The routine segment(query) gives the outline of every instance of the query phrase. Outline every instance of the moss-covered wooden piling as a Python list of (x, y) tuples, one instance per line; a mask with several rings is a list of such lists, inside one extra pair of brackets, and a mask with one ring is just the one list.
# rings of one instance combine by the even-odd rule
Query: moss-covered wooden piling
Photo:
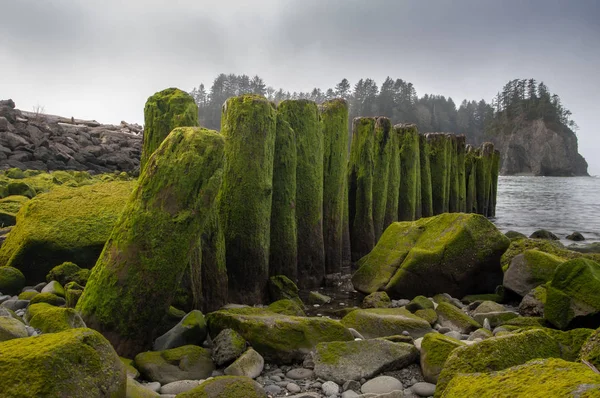
[(494, 150), (492, 159), (491, 174), (491, 184), (490, 201), (488, 213), (488, 217), (495, 217), (496, 211), (497, 192), (498, 188), (498, 182), (500, 163), (500, 153), (498, 150)]
[(372, 193), (373, 201), (373, 220), (375, 241), (376, 243), (383, 231), (388, 226), (384, 224), (386, 211), (389, 177), (391, 146), (392, 141), (391, 138), (393, 134), (391, 121), (385, 117), (377, 117), (375, 124), (375, 132), (373, 153), (374, 155), (374, 164), (373, 187)]
[(429, 155), (431, 174), (432, 197), (433, 211), (434, 216), (448, 211), (448, 178), (449, 174), (448, 159), (448, 142), (447, 135), (442, 133), (428, 133), (426, 137), (429, 148)]
[(346, 202), (345, 197), (347, 179), (346, 174), (346, 168), (348, 160), (348, 103), (343, 99), (336, 99), (323, 103), (320, 108), (321, 129), (324, 141), (323, 200), (323, 231), (326, 274), (340, 273), (342, 266), (343, 238), (343, 213)]
[(300, 287), (315, 287), (321, 285), (325, 274), (325, 260), (323, 234), (323, 175), (324, 143), (323, 136), (320, 126), (318, 108), (314, 102), (306, 100), (287, 100), (280, 103), (278, 111), (296, 133), (297, 163), (296, 184), (296, 205), (298, 265), (298, 283)]
[(269, 257), (274, 151), (276, 131), (276, 113), (275, 106), (263, 97), (252, 94), (229, 98), (223, 106), (221, 122), (221, 132), (226, 139), (225, 151), (226, 159), (223, 175), (223, 183), (219, 197), (220, 217), (226, 244), (226, 262), (229, 284), (229, 297), (232, 302), (247, 304), (261, 304), (266, 298), (266, 285), (269, 275)]
[(459, 212), (459, 191), (458, 168), (458, 143), (457, 136), (452, 134), (448, 136), (449, 142), (450, 164), (449, 187), (449, 212)]
[(419, 135), (420, 161), (421, 191), (421, 213), (422, 217), (429, 217), (433, 216), (432, 187), (430, 163), (430, 153), (428, 141), (425, 135)]
[(465, 159), (466, 201), (466, 213), (477, 213), (477, 160), (478, 156), (477, 149), (467, 144), (466, 149)]
[(143, 144), (140, 167), (142, 171), (149, 158), (171, 131), (177, 127), (193, 127), (198, 126), (198, 108), (193, 98), (187, 93), (176, 88), (168, 88), (149, 97), (145, 105), (144, 112), (144, 127)]
[(456, 137), (457, 143), (457, 157), (456, 161), (457, 165), (458, 189), (458, 205), (457, 212), (466, 212), (466, 185), (465, 162), (466, 138), (464, 135), (459, 135)]
[(271, 218), (269, 274), (272, 276), (277, 275), (285, 275), (293, 281), (297, 280), (297, 235), (296, 212), (296, 177), (297, 169), (296, 139), (295, 132), (278, 112), (277, 121), (273, 173), (273, 192)]
[(392, 223), (398, 221), (398, 205), (400, 189), (400, 173), (401, 167), (399, 141), (399, 131), (395, 128), (392, 127), (392, 133), (390, 136), (390, 145), (389, 164), (387, 188), (386, 211), (383, 224), (383, 231)]
[(487, 142), (482, 144), (480, 151), (480, 155), (477, 161), (477, 203), (478, 213), (488, 217), (490, 200), (492, 180), (492, 166), (493, 162), (494, 148), (492, 143)]
[(116, 224), (92, 272), (83, 294), (76, 306), (88, 326), (102, 332), (120, 355), (130, 357), (143, 350), (150, 348), (176, 292), (185, 269), (189, 264), (192, 251), (214, 209), (215, 200), (221, 184), (221, 169), (224, 163), (224, 138), (216, 132), (198, 128), (176, 128), (163, 142), (150, 158), (140, 177), (136, 188), (130, 197), (120, 218)]
[(398, 130), (400, 162), (401, 163), (398, 214), (399, 221), (408, 221), (415, 220), (417, 212), (416, 213), (418, 195), (416, 190), (420, 190), (420, 174), (417, 169), (420, 169), (419, 150), (419, 137), (416, 125), (412, 124), (404, 124), (393, 127)]
[(374, 168), (374, 155), (373, 151), (374, 145), (375, 119), (368, 117), (360, 117), (353, 120), (353, 132), (348, 170), (348, 190), (349, 222), (351, 249), (351, 257), (353, 262), (357, 261), (371, 251), (375, 244), (375, 237), (373, 219), (373, 197), (372, 193)]

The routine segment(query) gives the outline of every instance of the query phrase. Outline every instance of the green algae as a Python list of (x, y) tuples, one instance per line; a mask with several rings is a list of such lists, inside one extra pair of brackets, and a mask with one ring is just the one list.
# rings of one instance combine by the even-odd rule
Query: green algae
[(400, 175), (400, 187), (398, 205), (398, 221), (409, 221), (417, 219), (417, 206), (421, 206), (420, 200), (418, 201), (421, 183), (420, 178), (420, 153), (419, 136), (416, 125), (412, 124), (406, 125), (398, 125), (394, 127), (397, 131), (399, 139), (399, 151), (401, 168)]

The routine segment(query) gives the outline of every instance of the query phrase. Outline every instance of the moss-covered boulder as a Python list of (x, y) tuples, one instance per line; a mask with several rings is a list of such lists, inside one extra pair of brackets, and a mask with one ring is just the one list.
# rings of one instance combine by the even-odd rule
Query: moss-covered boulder
[(28, 197), (20, 195), (13, 195), (0, 199), (0, 227), (4, 227), (11, 226), (15, 225), (16, 221), (16, 216), (18, 212), (23, 205), (30, 200)]
[(438, 318), (438, 322), (441, 326), (446, 327), (464, 334), (472, 332), (481, 327), (481, 324), (472, 318), (460, 309), (449, 303), (442, 303), (437, 306), (436, 311)]
[(85, 328), (86, 326), (78, 313), (74, 309), (58, 307), (45, 303), (31, 304), (27, 310), (26, 318), (29, 322), (29, 325), (39, 330), (43, 333), (54, 333), (76, 328)]
[(353, 339), (352, 335), (340, 322), (325, 318), (288, 316), (271, 312), (266, 309), (248, 307), (216, 311), (207, 315), (207, 319), (210, 335), (215, 336), (225, 329), (232, 329), (239, 333), (258, 352), (267, 360), (283, 363), (289, 363), (295, 360), (303, 360), (305, 355), (313, 349), (319, 342), (338, 341), (348, 341)]
[(213, 341), (212, 358), (216, 365), (220, 367), (221, 366), (230, 363), (240, 356), (246, 350), (246, 340), (235, 331), (231, 329), (225, 329), (217, 334), (215, 338), (213, 335)]
[(71, 308), (75, 308), (78, 301), (83, 293), (84, 288), (80, 285), (75, 282), (70, 282), (65, 285), (65, 292), (66, 306)]
[(85, 286), (89, 277), (90, 271), (89, 269), (83, 269), (71, 262), (64, 262), (51, 270), (46, 277), (46, 282), (56, 281), (63, 286), (70, 282), (75, 282), (81, 286)]
[(518, 310), (521, 315), (526, 316), (543, 317), (544, 313), (544, 308), (547, 296), (547, 289), (546, 285), (540, 285), (532, 290), (524, 296), (519, 305), (519, 309)]
[(238, 398), (266, 398), (267, 396), (265, 392), (260, 385), (248, 377), (242, 376), (220, 376), (204, 382), (197, 387), (184, 393), (178, 394), (178, 398), (215, 398), (219, 397)]
[(57, 295), (53, 293), (39, 293), (30, 299), (30, 305), (41, 303), (46, 303), (55, 306), (61, 306), (66, 304), (66, 299)]
[(421, 309), (414, 312), (415, 315), (427, 321), (432, 326), (438, 321), (438, 317), (437, 312), (433, 309)]
[(534, 288), (551, 280), (557, 267), (566, 260), (562, 258), (535, 249), (533, 250), (527, 250), (513, 258), (509, 267), (504, 274), (503, 286), (522, 296), (524, 296)]
[(405, 306), (407, 310), (408, 310), (414, 313), (415, 312), (419, 310), (426, 309), (434, 309), (434, 303), (426, 297), (424, 296), (416, 296)]
[(435, 217), (425, 218), (412, 222), (398, 222), (389, 226), (375, 248), (358, 262), (359, 268), (352, 277), (352, 283), (357, 290), (367, 294), (383, 289), (393, 298), (406, 298), (411, 299), (418, 295), (432, 296), (443, 292), (460, 297), (473, 293), (486, 293), (495, 289), (502, 282), (502, 273), (499, 262), (500, 257), (510, 242), (492, 223), (482, 216), (473, 214), (447, 213)]
[(144, 386), (140, 383), (131, 377), (127, 377), (127, 387), (126, 398), (159, 398), (161, 395), (154, 391)]
[(469, 346), (461, 347), (454, 350), (448, 358), (439, 376), (435, 397), (441, 397), (452, 378), (459, 374), (497, 371), (523, 364), (533, 359), (542, 358), (561, 358), (562, 352), (559, 342), (544, 330), (532, 330), (516, 334), (511, 334), (499, 337), (490, 338)]
[(323, 226), (323, 208), (324, 148), (324, 139), (319, 120), (319, 111), (316, 103), (306, 100), (285, 100), (278, 105), (277, 111), (283, 120), (287, 121), (296, 134), (296, 151), (297, 157), (296, 180), (296, 213), (298, 258), (297, 259), (299, 285), (306, 288), (320, 286), (325, 274), (325, 260)]
[(441, 396), (445, 398), (453, 398), (476, 397), (480, 398), (515, 397), (585, 397), (592, 398), (600, 395), (600, 376), (585, 365), (554, 358), (550, 359), (536, 359), (525, 364), (497, 372), (487, 373), (460, 374), (453, 378)]
[(0, 293), (8, 295), (13, 295), (18, 294), (25, 285), (26, 281), (25, 277), (19, 269), (9, 266), (0, 267)]
[(18, 299), (21, 300), (30, 300), (34, 297), (39, 294), (39, 292), (35, 290), (27, 290), (22, 292), (18, 295)]
[(176, 128), (155, 152), (142, 172), (135, 190), (127, 202), (124, 210), (90, 276), (89, 280), (77, 306), (87, 324), (106, 335), (121, 356), (131, 356), (150, 346), (164, 324), (163, 319), (173, 299), (186, 268), (190, 262), (192, 248), (196, 245), (209, 218), (214, 211), (215, 199), (220, 187), (224, 157), (224, 138), (216, 132), (200, 128)]
[(458, 347), (466, 346), (466, 343), (460, 341), (442, 334), (436, 333), (428, 333), (422, 339), (420, 353), (420, 362), (421, 368), (425, 381), (436, 384), (439, 376), (439, 375), (447, 359), (453, 350)]
[(558, 241), (559, 239), (555, 234), (549, 231), (544, 229), (540, 229), (533, 232), (529, 237), (529, 238), (534, 239), (538, 239), (553, 240)]
[(85, 268), (90, 268), (94, 265), (123, 209), (125, 203), (133, 188), (133, 181), (99, 183), (76, 188), (58, 187), (49, 192), (38, 196), (26, 204), (17, 217), (17, 223), (0, 249), (0, 264), (12, 266), (21, 270), (29, 284), (40, 283), (53, 267), (66, 261), (71, 261)]
[(252, 378), (257, 378), (263, 370), (264, 366), (264, 358), (253, 349), (249, 347), (245, 352), (230, 365), (224, 369), (224, 374), (232, 376), (244, 376)]
[(353, 311), (346, 315), (341, 321), (344, 326), (355, 329), (363, 336), (368, 339), (373, 338), (398, 335), (405, 331), (409, 333), (413, 338), (419, 338), (432, 331), (430, 324), (426, 321), (418, 316), (414, 315), (404, 308), (375, 308), (373, 309), (362, 309)]
[(363, 300), (361, 306), (363, 308), (387, 308), (391, 306), (391, 300), (386, 292), (375, 292), (366, 296)]
[(306, 316), (303, 307), (302, 302), (298, 300), (284, 299), (271, 303), (268, 307), (268, 309), (273, 312), (285, 315), (296, 316)]
[(0, 342), (1, 342), (17, 338), (23, 338), (28, 336), (28, 333), (24, 323), (18, 320), (11, 317), (4, 317), (0, 316)]
[(161, 351), (186, 345), (202, 345), (207, 335), (207, 328), (205, 318), (201, 311), (194, 310), (184, 316), (177, 325), (155, 340), (153, 347), (154, 351)]
[(181, 380), (196, 380), (205, 379), (209, 377), (214, 369), (214, 365), (209, 352), (201, 347), (192, 345), (188, 345), (162, 351), (149, 351), (138, 354), (134, 359), (135, 366), (147, 380), (160, 382), (161, 384), (165, 384)]
[(64, 288), (59, 282), (52, 280), (44, 286), (40, 293), (48, 293), (63, 297), (65, 296), (65, 292)]
[(144, 109), (144, 130), (142, 154), (140, 164), (140, 170), (143, 170), (150, 157), (172, 130), (178, 127), (194, 127), (198, 126), (198, 108), (192, 96), (182, 90), (175, 88), (169, 88), (153, 94), (146, 102)]
[(600, 328), (595, 330), (583, 344), (580, 351), (579, 358), (582, 362), (591, 364), (598, 369), (600, 369)]
[(66, 397), (81, 398), (124, 397), (126, 389), (126, 375), (124, 366), (108, 341), (99, 333), (90, 329), (73, 329), (65, 332), (46, 334), (35, 337), (16, 339), (0, 343), (0, 372), (3, 376), (1, 386), (2, 395), (8, 397)]
[(545, 319), (558, 328), (565, 329), (570, 325), (577, 322), (581, 325), (597, 325), (600, 314), (600, 264), (586, 259), (575, 259), (563, 263), (557, 267), (551, 282), (548, 286), (544, 314)]
[(418, 357), (418, 351), (413, 345), (405, 343), (396, 343), (382, 339), (372, 339), (343, 342), (318, 343), (313, 359), (315, 364), (314, 371), (316, 376), (322, 379), (342, 384), (349, 380), (359, 380), (363, 378), (370, 379), (385, 371), (391, 371), (401, 369), (413, 363)]
[(344, 99), (338, 98), (323, 103), (320, 107), (320, 123), (324, 141), (323, 198), (323, 228), (326, 274), (340, 273), (342, 266), (343, 231), (343, 212), (346, 201), (345, 193), (347, 181), (346, 170), (348, 159), (348, 104)]
[(269, 278), (268, 285), (269, 296), (271, 301), (276, 301), (284, 299), (299, 300), (299, 290), (295, 283), (290, 279), (284, 275), (276, 275)]
[(226, 264), (229, 286), (229, 297), (231, 302), (250, 304), (258, 304), (266, 301), (266, 286), (269, 275), (269, 261), (271, 210), (273, 186), (273, 166), (277, 116), (274, 105), (263, 97), (254, 95), (244, 95), (228, 99), (222, 108), (221, 133), (225, 138), (225, 156), (227, 160), (224, 164), (223, 173), (223, 181), (219, 195), (219, 215), (224, 234), (226, 250)]

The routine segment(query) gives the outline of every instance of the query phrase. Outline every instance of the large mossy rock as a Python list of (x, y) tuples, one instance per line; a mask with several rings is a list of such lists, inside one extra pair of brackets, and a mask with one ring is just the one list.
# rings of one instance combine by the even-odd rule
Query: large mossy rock
[(490, 292), (503, 281), (499, 259), (511, 242), (494, 225), (483, 216), (473, 214), (448, 213), (433, 217), (424, 218), (414, 222), (401, 222), (390, 224), (373, 250), (359, 261), (359, 268), (351, 279), (355, 289), (367, 294), (383, 289), (393, 298), (412, 298), (418, 295), (432, 296), (439, 293), (448, 293), (453, 296), (462, 297), (469, 294)]
[(595, 330), (583, 344), (580, 351), (579, 358), (582, 362), (586, 362), (592, 365), (598, 369), (600, 369), (600, 328)]
[(198, 126), (198, 108), (193, 97), (189, 94), (177, 88), (169, 88), (153, 94), (146, 102), (144, 109), (144, 130), (142, 154), (140, 164), (140, 170), (143, 170), (150, 157), (172, 130), (178, 127), (194, 127)]
[(481, 324), (462, 311), (462, 310), (449, 303), (441, 303), (436, 307), (436, 312), (438, 316), (438, 322), (441, 326), (446, 327), (464, 334), (465, 333), (470, 333), (482, 327)]
[(372, 339), (343, 342), (337, 342), (321, 343), (317, 345), (314, 357), (315, 369), (315, 375), (322, 379), (342, 384), (349, 380), (359, 380), (363, 378), (370, 379), (385, 371), (391, 371), (401, 369), (413, 363), (418, 357), (418, 351), (412, 344), (402, 343), (396, 343), (382, 339)]
[(46, 334), (35, 337), (16, 339), (0, 343), (0, 373), (2, 377), (0, 384), (0, 395), (7, 397), (59, 397), (84, 398), (125, 397), (126, 385), (126, 374), (124, 366), (108, 341), (99, 333), (90, 329), (73, 329), (65, 332)]
[(184, 317), (177, 325), (155, 340), (153, 347), (154, 351), (159, 351), (178, 347), (186, 345), (202, 345), (207, 335), (207, 328), (205, 318), (201, 311), (193, 310)]
[(46, 277), (46, 281), (49, 283), (52, 281), (56, 281), (63, 286), (70, 282), (74, 282), (81, 286), (85, 286), (89, 277), (90, 271), (89, 269), (83, 269), (71, 262), (64, 262), (51, 270)]
[(58, 307), (47, 303), (36, 303), (38, 304), (33, 304), (28, 307), (26, 317), (29, 321), (29, 325), (39, 330), (43, 333), (54, 333), (76, 328), (85, 328), (86, 326), (79, 314), (74, 309)]
[(149, 351), (138, 354), (134, 359), (135, 366), (146, 379), (152, 381), (157, 381), (164, 385), (175, 381), (184, 380), (196, 380), (205, 379), (210, 376), (215, 368), (209, 352), (201, 347), (192, 345), (188, 345), (162, 351)]
[(239, 398), (266, 398), (267, 396), (265, 392), (260, 385), (248, 377), (242, 376), (220, 376), (204, 382), (193, 389), (177, 395), (178, 398)]
[(419, 338), (432, 331), (430, 324), (425, 320), (411, 313), (404, 308), (376, 308), (372, 309), (361, 309), (355, 310), (346, 315), (341, 321), (344, 326), (357, 330), (365, 339), (398, 335), (405, 331), (409, 333), (414, 338)]
[(39, 195), (25, 205), (17, 215), (17, 223), (0, 249), (0, 264), (12, 266), (21, 270), (29, 284), (35, 284), (43, 281), (52, 268), (66, 261), (71, 261), (84, 268), (91, 268), (98, 258), (135, 184), (128, 181), (98, 183), (77, 188), (61, 187), (54, 188), (51, 192)]
[(12, 317), (0, 316), (0, 342), (1, 342), (17, 338), (23, 338), (28, 336), (28, 333), (24, 323), (23, 322)]
[(503, 286), (518, 294), (523, 297), (534, 288), (551, 280), (556, 269), (565, 259), (556, 256), (548, 253), (533, 249), (534, 250), (527, 250), (513, 258), (509, 267), (504, 274)]
[(272, 312), (266, 309), (248, 307), (216, 311), (207, 315), (207, 320), (210, 336), (217, 336), (223, 329), (233, 329), (249, 342), (251, 346), (267, 360), (282, 363), (289, 363), (293, 361), (301, 361), (307, 353), (314, 349), (318, 343), (333, 341), (348, 341), (353, 339), (352, 335), (340, 322), (320, 317), (304, 317), (288, 316)]
[[(456, 348), (447, 359), (438, 379), (435, 397), (441, 397), (452, 378), (459, 374), (465, 374), (497, 371), (523, 364), (531, 360), (541, 358), (559, 358), (572, 359), (573, 348), (569, 344), (581, 347), (584, 339), (574, 339), (572, 335), (559, 332), (560, 335), (540, 329), (535, 329), (519, 333), (506, 335), (487, 339), (472, 345)], [(575, 331), (574, 333), (579, 336), (581, 332)]]
[(100, 331), (109, 339), (120, 355), (130, 357), (143, 350), (149, 348), (164, 324), (164, 318), (190, 261), (192, 249), (199, 240), (207, 221), (214, 212), (215, 199), (220, 187), (224, 157), (224, 138), (216, 132), (200, 128), (178, 128), (173, 130), (151, 157), (138, 182), (95, 267), (77, 306), (88, 326)]
[(544, 314), (545, 319), (558, 328), (565, 329), (575, 323), (582, 326), (597, 325), (600, 314), (600, 264), (587, 259), (575, 259), (563, 263), (557, 267), (551, 282), (548, 286)]
[(561, 359), (553, 358), (549, 359), (536, 359), (525, 364), (497, 372), (487, 373), (460, 374), (453, 378), (441, 396), (445, 398), (463, 398), (467, 397), (490, 398), (535, 397), (554, 398), (573, 397), (590, 398), (600, 396), (600, 376), (588, 367), (582, 364), (565, 361)]
[(25, 277), (22, 272), (18, 269), (8, 266), (0, 267), (0, 293), (7, 295), (14, 295), (18, 294), (25, 285), (26, 281)]
[(455, 348), (465, 346), (465, 343), (439, 333), (427, 333), (424, 337), (421, 343), (420, 362), (421, 368), (425, 381), (432, 383), (437, 383), (439, 375), (442, 370), (447, 359)]

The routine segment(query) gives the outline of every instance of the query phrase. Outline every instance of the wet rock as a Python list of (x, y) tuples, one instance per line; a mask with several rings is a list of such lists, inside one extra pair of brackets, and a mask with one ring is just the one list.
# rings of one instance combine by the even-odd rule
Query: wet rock
[(585, 237), (580, 233), (576, 231), (566, 237), (566, 239), (573, 241), (584, 241), (585, 239)]
[(404, 388), (401, 382), (397, 379), (393, 377), (389, 376), (380, 376), (375, 378), (368, 381), (361, 386), (361, 392), (364, 394), (384, 394), (399, 390), (399, 391), (403, 391)]
[(204, 315), (199, 310), (193, 310), (184, 317), (177, 325), (155, 340), (153, 348), (154, 351), (161, 351), (186, 345), (196, 345), (201, 346), (207, 335), (207, 329)]
[(236, 376), (245, 376), (253, 379), (259, 376), (263, 370), (264, 366), (264, 360), (262, 356), (250, 347), (249, 349), (224, 370), (225, 375)]

